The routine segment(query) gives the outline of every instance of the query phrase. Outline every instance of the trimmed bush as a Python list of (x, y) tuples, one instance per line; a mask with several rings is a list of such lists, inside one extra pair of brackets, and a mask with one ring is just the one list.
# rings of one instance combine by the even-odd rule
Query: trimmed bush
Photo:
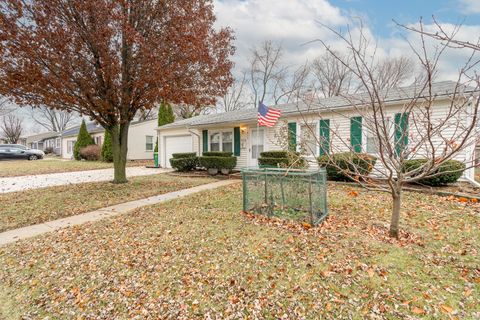
[(80, 149), (80, 154), (81, 158), (86, 160), (89, 161), (96, 161), (100, 160), (101, 156), (101, 147), (97, 145), (90, 145)]
[(215, 168), (219, 170), (223, 169), (227, 169), (231, 170), (235, 167), (237, 162), (237, 158), (235, 157), (210, 156), (209, 156), (198, 157), (200, 166), (201, 166), (207, 169), (213, 169)]
[(113, 162), (113, 156), (112, 145), (111, 134), (108, 132), (110, 131), (105, 131), (104, 140), (102, 147), (101, 153), (101, 157), (103, 161), (108, 162)]
[(54, 152), (54, 148), (52, 147), (46, 147), (44, 151), (45, 154), (53, 154)]
[(291, 167), (300, 169), (302, 168), (306, 168), (307, 164), (306, 160), (302, 158), (298, 152), (278, 151), (265, 151), (260, 153), (260, 157), (258, 160), (259, 166), (272, 167)]
[(355, 176), (357, 172), (363, 176), (370, 174), (376, 162), (377, 158), (368, 154), (360, 153), (345, 152), (332, 155), (333, 164), (330, 160), (328, 156), (322, 156), (317, 159), (319, 165), (326, 168), (328, 180), (336, 181), (355, 181), (349, 175)]
[(288, 152), (286, 151), (265, 151), (260, 153), (260, 158), (288, 158)]
[(188, 158), (197, 157), (196, 153), (192, 152), (193, 153), (176, 153), (172, 154), (172, 158), (178, 159), (181, 158)]
[(171, 166), (178, 171), (182, 171), (182, 172), (194, 170), (198, 165), (198, 158), (195, 153), (173, 153), (171, 159), (169, 159)]
[[(435, 171), (430, 173), (429, 175), (439, 174), (435, 176), (423, 178), (417, 181), (416, 183), (431, 186), (439, 186), (446, 185), (451, 183), (455, 183), (461, 176), (466, 167), (464, 163), (456, 160), (447, 160), (445, 163), (441, 164), (439, 168)], [(422, 167), (430, 160), (426, 159), (413, 159), (405, 161), (404, 166), (404, 172), (410, 172), (419, 169), (418, 173), (416, 173), (412, 176), (420, 175), (423, 172)]]
[(260, 166), (279, 167), (287, 167), (289, 163), (289, 161), (287, 157), (281, 158), (274, 158), (266, 157), (262, 157), (258, 159), (258, 162)]
[(172, 167), (173, 168), (178, 171), (184, 172), (193, 170), (197, 167), (197, 163), (198, 161), (197, 157), (191, 157), (187, 158), (172, 158), (169, 160)]
[(75, 159), (77, 160), (81, 160), (82, 158), (80, 154), (80, 149), (90, 145), (94, 145), (95, 144), (93, 139), (87, 130), (86, 124), (84, 120), (82, 120), (82, 122), (77, 138), (77, 140), (74, 146), (73, 154)]
[(232, 157), (234, 153), (230, 152), (212, 151), (210, 152), (203, 152), (203, 156), (206, 157)]

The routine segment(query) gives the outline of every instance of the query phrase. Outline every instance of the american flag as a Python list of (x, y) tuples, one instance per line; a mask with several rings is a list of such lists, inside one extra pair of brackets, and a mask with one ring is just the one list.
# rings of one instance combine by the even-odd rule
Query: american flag
[(276, 123), (281, 114), (281, 111), (277, 109), (267, 107), (267, 106), (260, 102), (259, 104), (258, 111), (258, 124), (261, 126), (273, 127)]

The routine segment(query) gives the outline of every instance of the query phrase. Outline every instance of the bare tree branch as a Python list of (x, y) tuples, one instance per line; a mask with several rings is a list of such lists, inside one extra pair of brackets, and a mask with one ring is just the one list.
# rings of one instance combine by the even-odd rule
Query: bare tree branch
[(47, 107), (39, 107), (37, 108), (32, 108), (30, 112), (30, 118), (37, 124), (48, 131), (57, 132), (61, 132), (63, 131), (73, 124), (77, 122), (80, 118), (76, 112), (71, 112), (59, 110), (51, 109)]
[(19, 118), (12, 114), (8, 114), (2, 118), (2, 122), (0, 124), (0, 128), (2, 131), (3, 138), (8, 142), (6, 143), (14, 144), (18, 143), (23, 130), (22, 122)]

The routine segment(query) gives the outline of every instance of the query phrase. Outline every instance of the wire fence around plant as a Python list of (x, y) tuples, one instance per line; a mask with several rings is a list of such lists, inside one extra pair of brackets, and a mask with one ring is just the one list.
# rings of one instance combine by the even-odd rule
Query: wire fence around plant
[(328, 215), (327, 196), (327, 182), (325, 169), (321, 168), (318, 170), (306, 170), (275, 168), (242, 168), (243, 190), (243, 211), (261, 214), (270, 217), (274, 217), (308, 223), (312, 225), (317, 225), (323, 221)]

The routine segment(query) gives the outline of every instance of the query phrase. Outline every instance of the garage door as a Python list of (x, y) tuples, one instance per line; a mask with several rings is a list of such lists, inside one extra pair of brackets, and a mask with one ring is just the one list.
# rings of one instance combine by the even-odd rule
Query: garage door
[(180, 136), (165, 137), (165, 158), (164, 160), (167, 168), (171, 168), (169, 159), (172, 158), (172, 154), (175, 153), (193, 152), (192, 141), (192, 135), (183, 135)]

